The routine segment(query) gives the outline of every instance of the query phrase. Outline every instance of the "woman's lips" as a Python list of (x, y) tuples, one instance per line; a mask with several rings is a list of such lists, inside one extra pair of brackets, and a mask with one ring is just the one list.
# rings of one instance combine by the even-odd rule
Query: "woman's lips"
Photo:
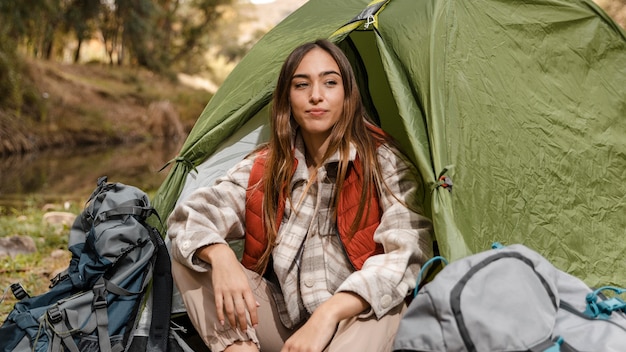
[(307, 111), (310, 114), (314, 116), (320, 116), (326, 113), (328, 111), (324, 109), (311, 109)]

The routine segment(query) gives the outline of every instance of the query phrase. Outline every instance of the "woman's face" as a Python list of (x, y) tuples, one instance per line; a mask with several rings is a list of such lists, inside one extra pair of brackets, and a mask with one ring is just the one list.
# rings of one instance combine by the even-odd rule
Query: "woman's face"
[(325, 51), (319, 48), (314, 48), (305, 55), (292, 76), (290, 91), (290, 102), (292, 114), (304, 137), (325, 138), (329, 136), (332, 128), (343, 115), (344, 89), (339, 67), (332, 57)]

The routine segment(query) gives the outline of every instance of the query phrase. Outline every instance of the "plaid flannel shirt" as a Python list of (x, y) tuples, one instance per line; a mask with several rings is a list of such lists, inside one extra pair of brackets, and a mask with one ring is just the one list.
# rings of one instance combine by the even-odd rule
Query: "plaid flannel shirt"
[[(378, 148), (378, 158), (387, 187), (378, 190), (382, 212), (381, 222), (374, 235), (374, 240), (383, 245), (385, 253), (368, 258), (359, 272), (353, 269), (340, 242), (333, 217), (332, 196), (335, 189), (334, 177), (338, 164), (338, 153), (329, 159), (318, 171), (316, 181), (307, 188), (309, 174), (306, 165), (302, 140), (298, 135), (295, 140), (295, 155), (299, 162), (291, 182), (292, 202), (286, 202), (284, 215), (277, 238), (277, 245), (273, 251), (273, 267), (279, 285), (273, 285), (281, 320), (285, 326), (292, 327), (307, 319), (314, 310), (336, 292), (351, 292), (357, 294), (368, 302), (372, 308), (363, 316), (374, 314), (379, 318), (403, 301), (413, 288), (421, 265), (432, 255), (432, 222), (417, 211), (423, 190), (420, 177), (410, 162), (389, 146), (383, 145)], [(255, 155), (251, 155), (239, 163), (211, 187), (200, 188), (175, 208), (168, 221), (168, 233), (172, 242), (172, 254), (174, 259), (198, 271), (207, 271), (208, 265), (195, 257), (194, 252), (203, 246), (245, 238), (245, 196), (249, 175)], [(351, 161), (356, 155), (356, 150), (351, 148)], [(404, 204), (411, 204), (411, 210)]]

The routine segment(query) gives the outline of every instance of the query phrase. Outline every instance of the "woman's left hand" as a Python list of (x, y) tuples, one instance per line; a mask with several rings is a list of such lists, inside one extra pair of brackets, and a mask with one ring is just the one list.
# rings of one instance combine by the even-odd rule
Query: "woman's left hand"
[(335, 294), (328, 300), (317, 308), (307, 322), (290, 337), (285, 343), (281, 352), (322, 352), (327, 346), (334, 336), (337, 326), (340, 321), (353, 317), (362, 312), (369, 307), (369, 304), (359, 296), (353, 293), (347, 292), (340, 292)]
[(335, 333), (337, 323), (321, 317), (321, 314), (316, 316), (314, 313), (310, 319), (287, 340), (282, 348), (281, 352), (319, 352), (323, 351)]

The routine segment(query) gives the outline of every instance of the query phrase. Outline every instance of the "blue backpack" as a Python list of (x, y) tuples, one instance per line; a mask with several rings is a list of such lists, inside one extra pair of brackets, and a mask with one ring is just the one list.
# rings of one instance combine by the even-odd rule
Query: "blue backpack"
[(150, 205), (148, 196), (137, 188), (119, 183), (107, 183), (107, 177), (101, 177), (85, 208), (72, 225), (69, 238), (69, 249), (72, 255), (68, 268), (52, 280), (49, 292), (30, 298), (24, 291), (14, 290), (19, 300), (0, 328), (1, 351), (70, 352), (118, 352), (131, 350), (133, 334), (149, 284), (152, 283), (153, 303), (153, 314), (147, 349), (155, 352), (166, 351), (169, 325), (172, 288), (169, 254), (159, 231), (147, 222), (148, 217), (157, 213)]

